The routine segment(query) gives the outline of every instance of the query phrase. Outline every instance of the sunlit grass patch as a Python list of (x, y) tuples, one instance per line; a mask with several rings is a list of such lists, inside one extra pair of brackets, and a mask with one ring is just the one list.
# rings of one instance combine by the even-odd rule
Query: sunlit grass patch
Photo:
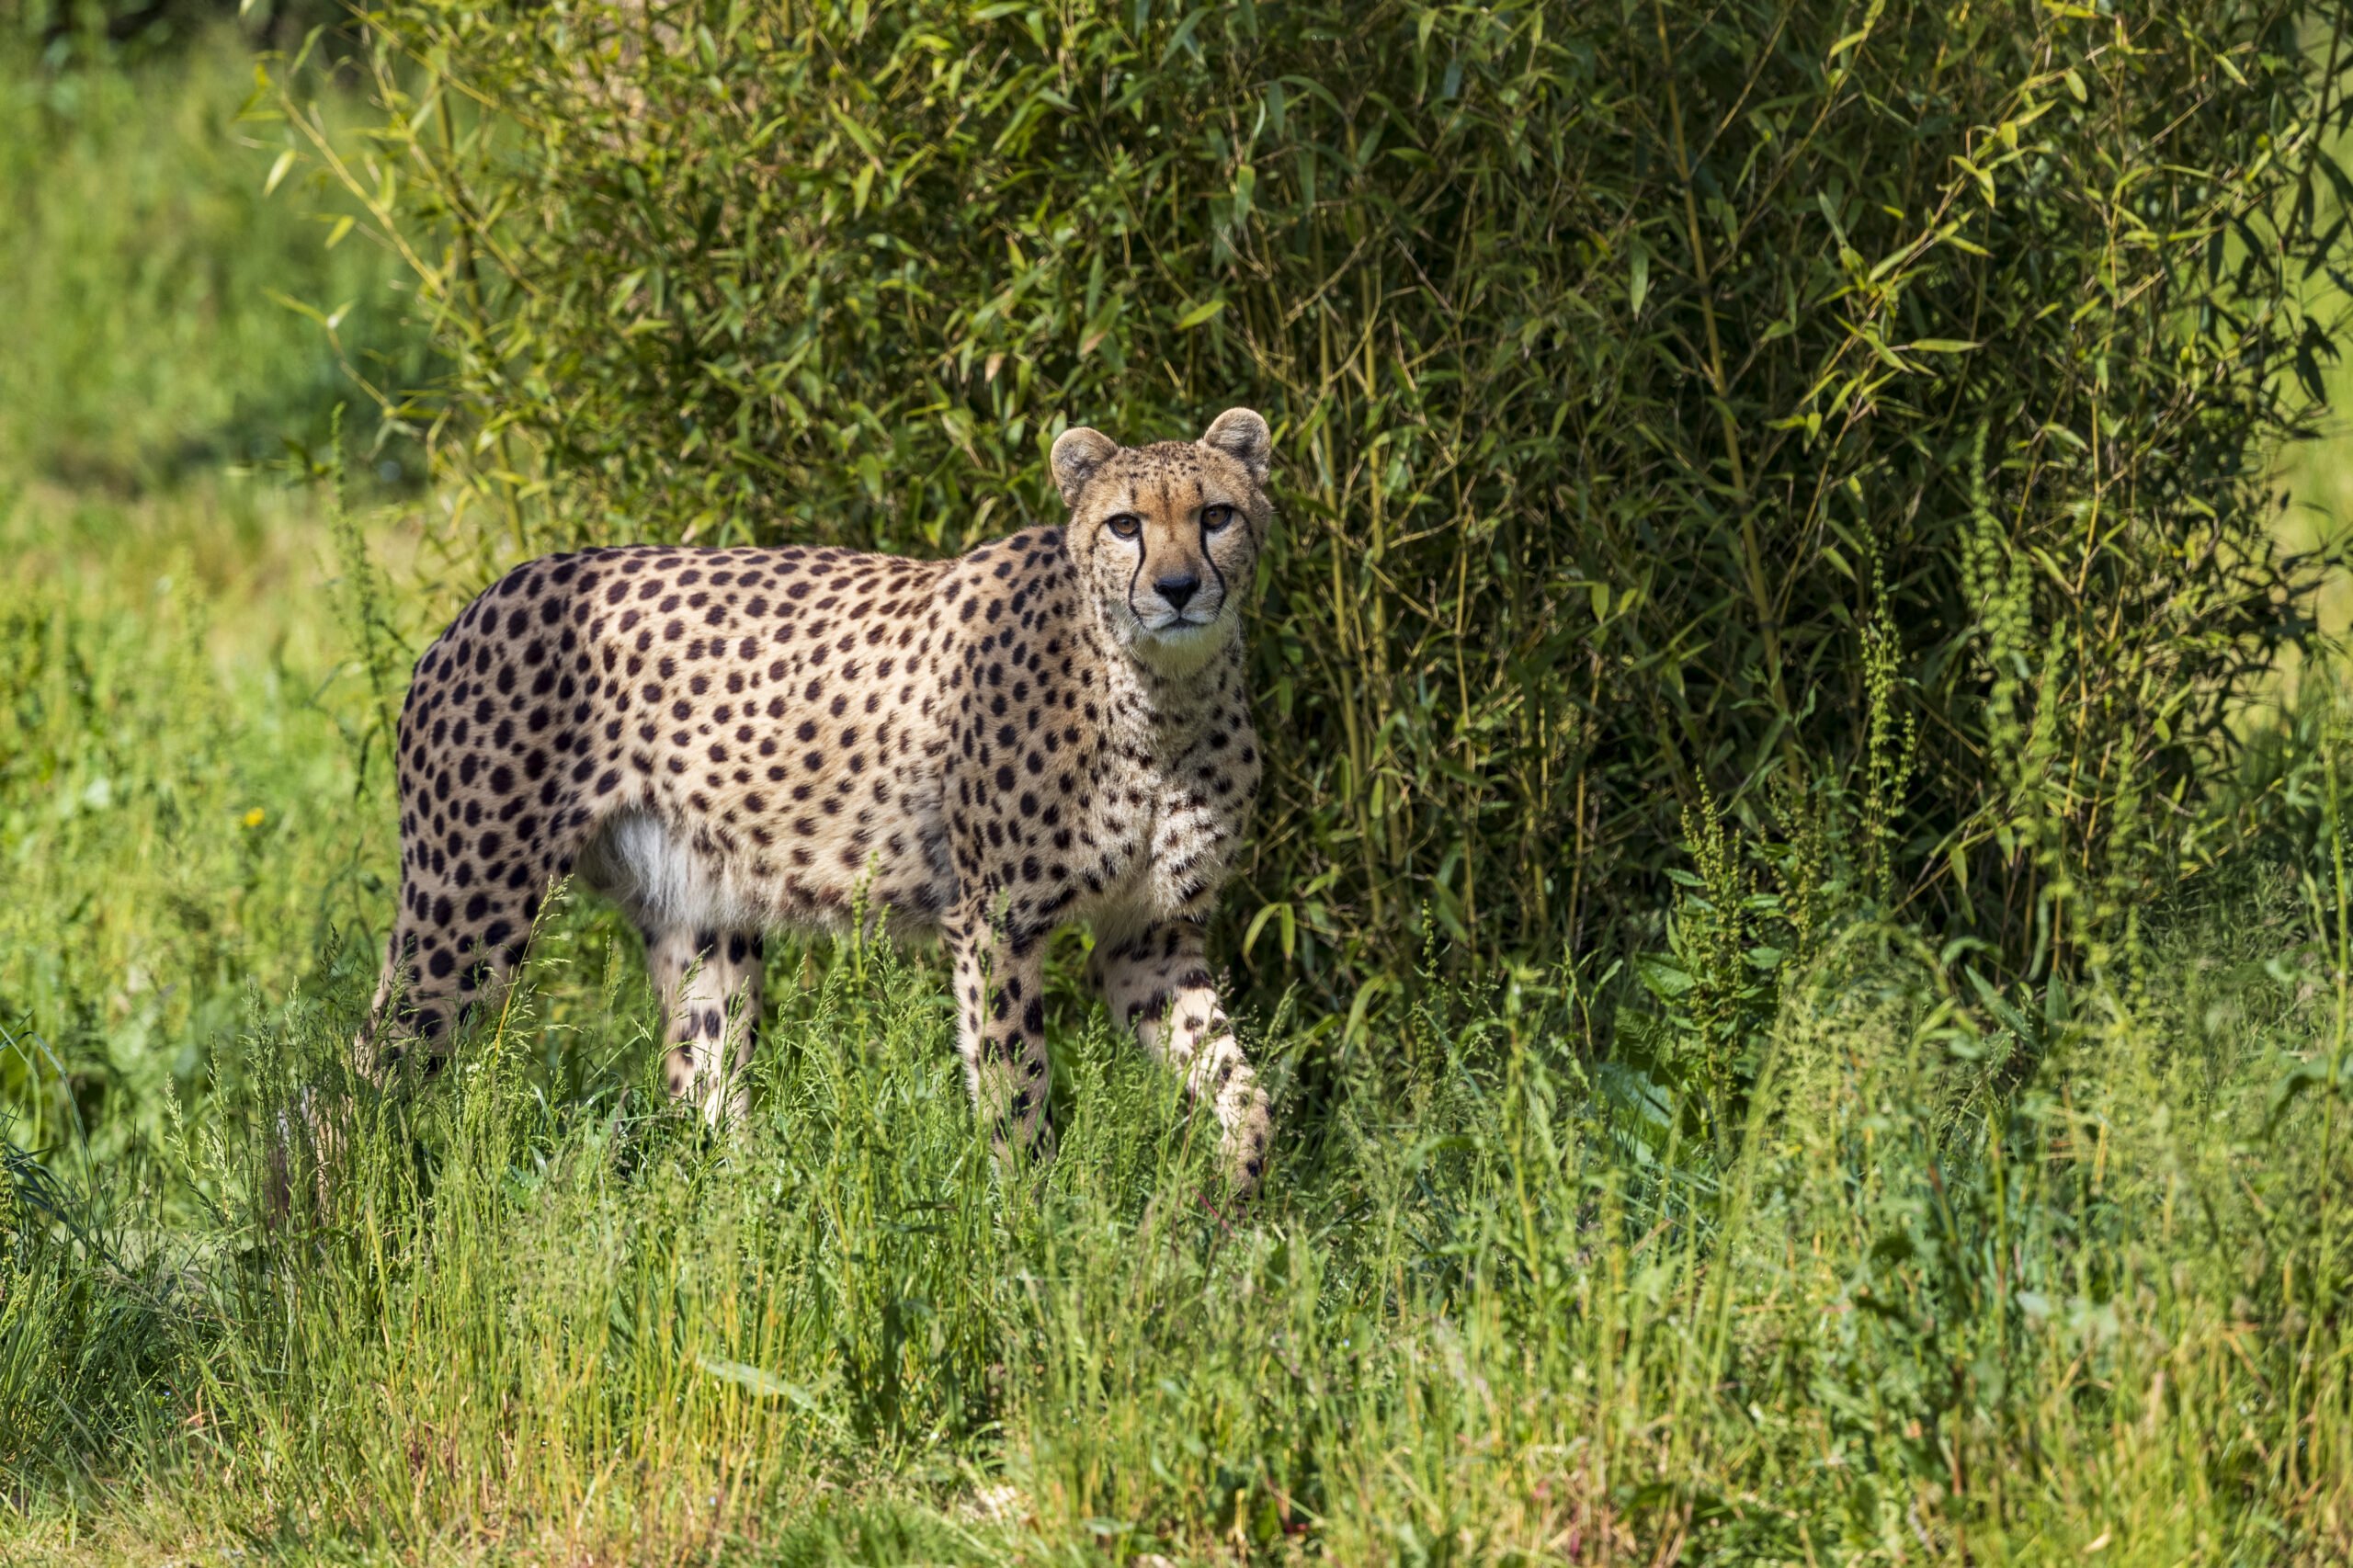
[(80, 1123), (108, 1158), (153, 1145), (171, 1094), (200, 1094), (212, 1070), (236, 1071), (216, 1048), (234, 1035), (254, 995), (278, 994), (309, 966), (308, 949), (351, 919), (388, 833), (376, 823), (375, 798), (356, 796), (348, 704), (324, 645), (332, 622), (313, 507), (227, 486), (164, 504), (18, 496), (0, 520), (0, 536), (23, 570), (0, 580), (0, 858), (8, 888), (0, 903), (0, 1021), (42, 1041), (52, 1075), (33, 1092), (23, 1062), (0, 1062), (0, 1073), (23, 1092), (18, 1139), (51, 1145)]

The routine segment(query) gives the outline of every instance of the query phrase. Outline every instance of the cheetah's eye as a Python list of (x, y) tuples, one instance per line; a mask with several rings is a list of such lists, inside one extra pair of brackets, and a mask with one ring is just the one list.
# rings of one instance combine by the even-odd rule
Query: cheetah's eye
[(1134, 540), (1140, 535), (1142, 526), (1140, 518), (1131, 514), (1118, 514), (1107, 519), (1106, 525), (1114, 535), (1123, 540)]
[(1219, 504), (1206, 506), (1201, 513), (1201, 522), (1205, 531), (1213, 532), (1221, 531), (1233, 520), (1236, 509), (1230, 506)]

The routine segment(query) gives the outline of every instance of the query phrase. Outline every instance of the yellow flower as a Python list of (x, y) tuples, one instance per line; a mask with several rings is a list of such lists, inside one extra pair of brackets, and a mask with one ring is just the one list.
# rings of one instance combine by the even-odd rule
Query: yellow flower
[(266, 814), (264, 808), (255, 807), (244, 814), (243, 821), (244, 825), (248, 828), (259, 827), (265, 820)]

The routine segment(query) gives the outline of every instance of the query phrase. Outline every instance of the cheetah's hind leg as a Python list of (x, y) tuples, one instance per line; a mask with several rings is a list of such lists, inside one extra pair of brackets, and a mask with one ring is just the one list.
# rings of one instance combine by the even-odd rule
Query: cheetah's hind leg
[(496, 882), (435, 875), (419, 862), (404, 868), (400, 907), (367, 1022), (359, 1033), (358, 1058), (363, 1071), (381, 1083), (396, 1069), (413, 1045), (424, 1052), (423, 1067), (429, 1074), (444, 1064), (458, 1034), (475, 1019), (494, 1015), (529, 944), (551, 882), (572, 869), (569, 857), (544, 869), (528, 866)]
[(575, 860), (594, 828), (585, 810), (559, 808), (535, 835), (531, 819), (433, 845), (420, 820), (404, 820), (402, 883), (397, 915), (367, 1024), (360, 1032), (357, 1059), (363, 1072), (381, 1084), (413, 1048), (423, 1052), (422, 1068), (430, 1074), (442, 1065), (469, 1023), (496, 1017), (551, 892), (574, 873)]
[(646, 941), (647, 966), (663, 999), (665, 1023), (665, 1083), (672, 1096), (694, 1104), (711, 1127), (739, 1121), (749, 1108), (745, 1075), (756, 1044), (762, 1001), (764, 946), (759, 933), (672, 926), (648, 931)]
[[(378, 986), (353, 1043), (351, 1064), (359, 1076), (382, 1090), (407, 1066), (431, 1076), (446, 1062), (459, 1034), (478, 1017), (495, 1013), (527, 949), (547, 882), (538, 874), (487, 887), (470, 874), (465, 884), (422, 870), (421, 857), (410, 857), (403, 880), (398, 914), (381, 968)], [(326, 1210), (358, 1107), (347, 1085), (337, 1089), (313, 1084), (303, 1086), (271, 1119), (264, 1214), (275, 1225), (314, 1200), (319, 1213)]]
[(602, 824), (582, 853), (579, 873), (586, 885), (614, 901), (643, 935), (648, 974), (662, 999), (665, 1040), (664, 1080), (672, 1096), (693, 1103), (711, 1126), (740, 1119), (749, 1107), (743, 1074), (754, 1052), (761, 1010), (764, 951), (758, 914), (729, 882), (724, 870), (695, 847), (677, 824), (651, 810), (633, 809), (618, 812)]

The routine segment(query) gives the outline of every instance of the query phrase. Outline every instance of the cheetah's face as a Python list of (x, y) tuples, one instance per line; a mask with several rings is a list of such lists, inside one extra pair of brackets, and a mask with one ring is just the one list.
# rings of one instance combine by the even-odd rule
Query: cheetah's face
[(1071, 512), (1067, 537), (1083, 581), (1097, 596), (1107, 622), (1126, 646), (1157, 665), (1182, 668), (1202, 661), (1231, 639), (1272, 510), (1264, 490), (1270, 457), (1270, 436), (1263, 418), (1248, 409), (1233, 409), (1219, 416), (1199, 441), (1123, 449), (1093, 428), (1073, 427), (1057, 438), (1051, 459), (1055, 478)]

